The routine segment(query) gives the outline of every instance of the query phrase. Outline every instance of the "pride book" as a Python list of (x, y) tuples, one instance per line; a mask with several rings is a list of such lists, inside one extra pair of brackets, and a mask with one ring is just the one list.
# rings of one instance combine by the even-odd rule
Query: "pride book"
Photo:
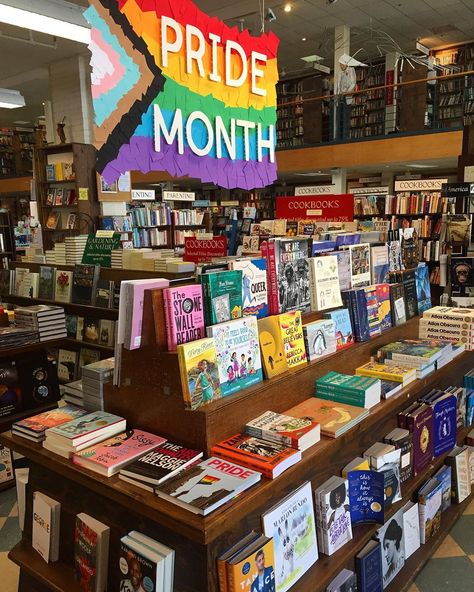
[(257, 483), (261, 478), (261, 473), (232, 462), (215, 457), (212, 457), (186, 469), (156, 488), (156, 492), (159, 497), (188, 510), (196, 514), (207, 515), (232, 499), (245, 490)]
[(247, 434), (255, 437), (289, 446), (298, 450), (305, 450), (316, 443), (320, 440), (320, 425), (308, 418), (297, 418), (271, 411), (268, 411), (247, 423), (245, 429)]
[(103, 441), (98, 444), (75, 453), (72, 457), (73, 462), (78, 465), (105, 476), (109, 477), (118, 472), (125, 465), (143, 454), (157, 447), (165, 442), (165, 438), (139, 430), (129, 430)]
[(179, 287), (167, 288), (163, 289), (163, 294), (167, 335), (168, 351), (176, 351), (177, 345), (200, 339), (204, 337), (204, 310), (202, 292), (202, 287), (199, 283)]
[(273, 479), (277, 477), (286, 470), (301, 460), (301, 451), (296, 450), (284, 445), (243, 434), (238, 434), (215, 445), (211, 449), (211, 454), (229, 460), (258, 471), (268, 478)]
[(183, 394), (185, 405), (191, 409), (195, 409), (221, 397), (221, 389), (220, 385), (216, 346), (213, 338), (204, 338), (196, 341), (179, 345), (177, 348)]

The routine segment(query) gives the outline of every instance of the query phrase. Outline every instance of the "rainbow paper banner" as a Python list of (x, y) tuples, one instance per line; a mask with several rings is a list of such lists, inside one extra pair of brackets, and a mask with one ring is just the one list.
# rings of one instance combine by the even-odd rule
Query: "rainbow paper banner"
[(272, 33), (252, 37), (248, 31), (241, 31), (203, 13), (189, 0), (90, 0), (91, 5), (84, 14), (91, 26), (92, 95), (95, 117), (95, 143), (98, 150), (97, 169), (110, 185), (128, 170), (165, 171), (176, 177), (189, 176), (227, 188), (251, 189), (265, 187), (277, 178), (275, 154), (276, 136), (276, 84), (278, 79), (277, 60), (278, 38)]

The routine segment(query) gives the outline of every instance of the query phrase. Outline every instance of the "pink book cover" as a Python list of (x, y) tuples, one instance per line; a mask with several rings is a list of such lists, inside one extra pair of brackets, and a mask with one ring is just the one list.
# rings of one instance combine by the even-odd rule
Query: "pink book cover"
[(147, 282), (139, 283), (133, 285), (133, 296), (132, 317), (130, 321), (130, 339), (126, 341), (125, 346), (127, 349), (131, 350), (140, 348), (141, 344), (142, 326), (143, 312), (144, 294), (145, 290), (160, 288), (167, 288), (169, 285), (169, 281), (165, 279), (160, 278), (156, 279), (151, 279)]
[(93, 465), (111, 475), (119, 471), (123, 465), (152, 450), (166, 442), (166, 439), (150, 433), (139, 430), (128, 430), (81, 451), (75, 453), (72, 458), (73, 462), (77, 464), (94, 470)]
[(166, 309), (167, 334), (169, 351), (176, 351), (178, 345), (197, 340), (205, 337), (204, 328), (204, 317), (202, 287), (199, 283), (180, 287), (168, 288), (163, 291)]

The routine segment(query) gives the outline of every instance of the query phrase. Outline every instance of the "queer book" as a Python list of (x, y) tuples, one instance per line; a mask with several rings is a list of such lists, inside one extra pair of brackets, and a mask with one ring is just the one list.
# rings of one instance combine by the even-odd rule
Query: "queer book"
[(262, 515), (263, 529), (265, 536), (273, 538), (274, 542), (276, 581), (276, 591), (285, 592), (302, 577), (319, 558), (316, 536), (316, 530), (311, 485), (308, 481)]
[(218, 352), (217, 360), (222, 397), (228, 395), (255, 384), (263, 380), (263, 376), (260, 353), (258, 329), (256, 317), (251, 316), (208, 327), (207, 334), (214, 339), (217, 352)]
[(329, 479), (321, 486), (315, 490), (315, 506), (317, 521), (317, 526), (318, 544), (321, 552), (327, 555), (331, 555), (352, 539), (352, 531), (351, 516), (349, 506), (348, 484), (347, 480), (341, 477), (334, 476)]
[(166, 324), (168, 348), (169, 351), (176, 351), (177, 345), (200, 339), (204, 337), (204, 312), (202, 292), (202, 286), (198, 283), (184, 286), (164, 289), (163, 294)]
[(336, 347), (337, 351), (339, 351), (347, 348), (354, 344), (354, 337), (349, 310), (346, 308), (343, 308), (325, 313), (323, 317), (333, 320), (335, 325)]
[(336, 351), (335, 322), (330, 319), (322, 319), (304, 325), (303, 330), (307, 356), (310, 362), (316, 360)]
[(234, 271), (223, 271), (215, 273), (201, 274), (201, 281), (205, 305), (204, 309), (205, 317), (205, 323), (207, 326), (239, 318), (242, 316), (242, 270), (236, 270)]
[(259, 319), (268, 315), (267, 276), (266, 259), (262, 258), (254, 259), (239, 259), (228, 262), (231, 270), (242, 270), (242, 306), (243, 316), (256, 315)]
[(259, 481), (261, 477), (260, 473), (231, 462), (216, 457), (212, 457), (186, 469), (156, 488), (157, 496), (197, 514), (207, 515)]
[(252, 543), (243, 547), (235, 554), (230, 557), (226, 565), (227, 577), (226, 588), (227, 592), (275, 592), (275, 580), (274, 543), (272, 538), (267, 538), (262, 535)]
[(116, 435), (95, 445), (75, 453), (72, 458), (73, 462), (78, 465), (108, 477), (118, 472), (126, 464), (144, 453), (149, 451), (164, 443), (165, 439), (159, 436), (139, 430), (131, 430)]
[(231, 461), (258, 471), (268, 478), (273, 479), (279, 476), (281, 473), (301, 460), (301, 451), (292, 448), (280, 443), (272, 442), (244, 434), (238, 434), (211, 447), (211, 454)]
[(213, 338), (204, 338), (193, 342), (182, 344), (177, 347), (178, 356), (184, 400), (187, 407), (193, 409), (217, 399), (221, 397), (221, 389), (220, 385), (216, 346)]
[(330, 255), (326, 256), (309, 258), (310, 293), (311, 311), (320, 311), (341, 306), (342, 304), (339, 282), (337, 257)]

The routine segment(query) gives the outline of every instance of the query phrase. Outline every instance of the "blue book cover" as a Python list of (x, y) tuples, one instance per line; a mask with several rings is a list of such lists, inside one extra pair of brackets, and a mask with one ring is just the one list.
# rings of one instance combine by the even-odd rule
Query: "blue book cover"
[[(355, 341), (360, 342), (370, 341), (370, 334), (367, 303), (365, 290), (362, 288), (355, 288), (342, 294), (343, 298), (344, 303), (350, 308), (351, 313), (351, 318), (353, 322)], [(345, 295), (346, 300), (344, 300)]]
[(336, 247), (336, 241), (323, 240), (319, 241), (312, 241), (311, 252), (313, 257), (314, 256), (323, 252), (328, 252), (333, 251)]
[(229, 262), (229, 268), (233, 270), (242, 270), (242, 296), (243, 316), (255, 315), (259, 318), (267, 317), (268, 313), (267, 278), (266, 259), (262, 258), (257, 258), (253, 259), (239, 259)]
[(345, 234), (337, 235), (336, 238), (336, 248), (339, 248), (341, 246), (360, 244), (360, 234), (358, 233), (354, 233), (350, 234)]
[(356, 569), (359, 587), (357, 592), (383, 592), (382, 560), (381, 543), (373, 540), (368, 543), (356, 557)]
[(346, 308), (341, 308), (325, 313), (324, 318), (333, 320), (335, 324), (336, 346), (337, 351), (344, 349), (350, 346), (354, 343), (354, 338), (352, 325), (349, 310)]
[(114, 230), (114, 225), (112, 216), (101, 217), (101, 226), (103, 230)]
[(378, 523), (383, 524), (384, 520), (384, 474), (373, 471), (350, 471), (348, 474), (349, 490), (350, 510), (352, 524), (367, 523)]
[(392, 327), (392, 318), (390, 296), (390, 291), (389, 284), (386, 283), (376, 284), (376, 293), (378, 305), (378, 312), (380, 324), (380, 328), (382, 332)]
[(448, 451), (452, 450), (456, 444), (457, 426), (457, 400), (454, 394), (437, 402), (433, 403), (434, 440), (433, 444), (435, 457), (439, 456)]
[(448, 508), (451, 504), (451, 489), (452, 483), (451, 466), (447, 465), (443, 465), (439, 470), (434, 476), (434, 480), (435, 478), (438, 483), (441, 483), (442, 489), (442, 497), (441, 510), (442, 512)]
[(418, 266), (415, 271), (415, 277), (416, 289), (419, 313), (421, 315), (425, 311), (432, 307), (431, 296), (431, 292), (428, 266), (423, 262), (418, 264)]

